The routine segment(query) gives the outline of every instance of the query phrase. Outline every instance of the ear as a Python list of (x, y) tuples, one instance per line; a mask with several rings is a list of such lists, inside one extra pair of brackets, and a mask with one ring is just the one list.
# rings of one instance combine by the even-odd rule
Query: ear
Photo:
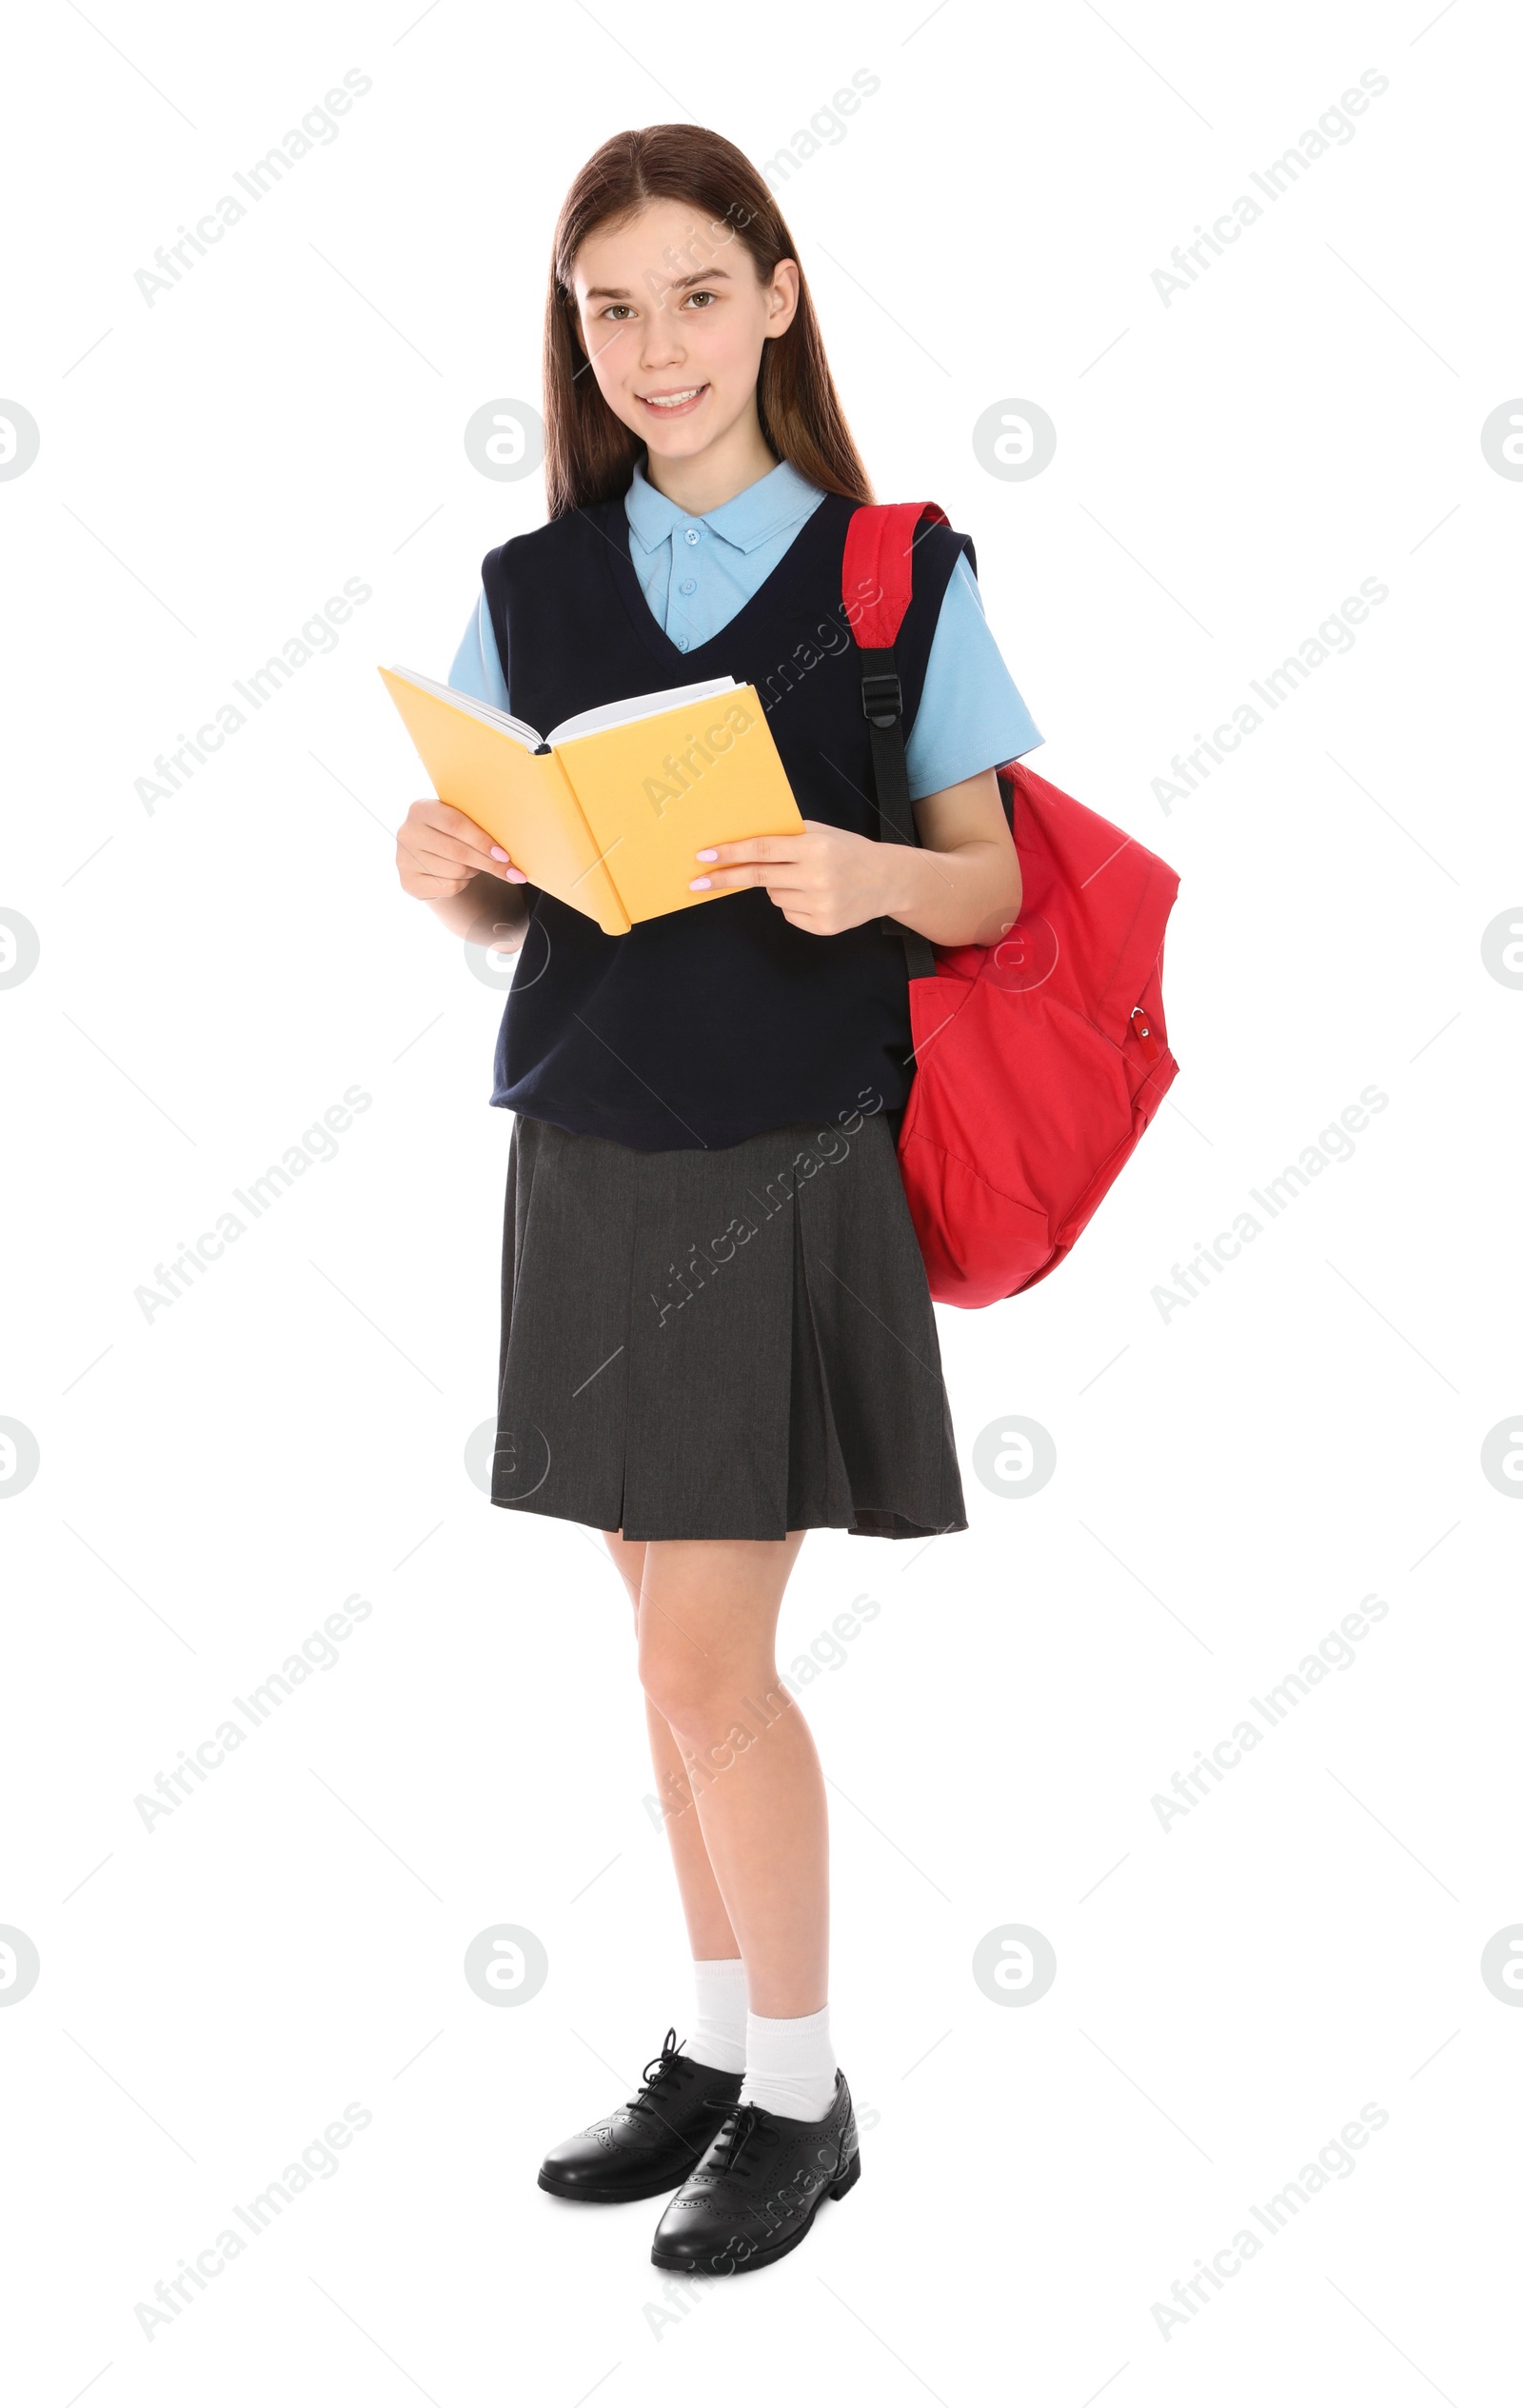
[(792, 323), (798, 309), (800, 288), (800, 273), (798, 263), (790, 258), (782, 258), (777, 263), (769, 294), (769, 319), (767, 333), (770, 338), (781, 334)]

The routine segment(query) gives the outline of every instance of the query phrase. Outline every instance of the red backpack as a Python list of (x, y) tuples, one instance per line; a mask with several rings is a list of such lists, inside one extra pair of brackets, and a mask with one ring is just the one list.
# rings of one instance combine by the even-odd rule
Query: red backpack
[[(1016, 761), (997, 771), (1024, 885), (1020, 915), (1000, 944), (940, 948), (904, 930), (916, 1073), (899, 1141), (899, 1162), (934, 1300), (972, 1308), (1012, 1296), (1045, 1277), (1066, 1257), (1139, 1140), (1178, 1068), (1166, 1042), (1160, 981), (1164, 932), (1179, 877), (1161, 858)], [(913, 548), (921, 521), (950, 524), (935, 503), (860, 507), (847, 527), (841, 594), (862, 660), (862, 704), (870, 733), (881, 839), (919, 842), (908, 797), (900, 690), (892, 648), (910, 597)]]

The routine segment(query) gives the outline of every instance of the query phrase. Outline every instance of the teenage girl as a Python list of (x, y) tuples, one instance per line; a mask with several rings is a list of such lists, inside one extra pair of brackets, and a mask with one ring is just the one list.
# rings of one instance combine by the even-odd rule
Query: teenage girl
[(398, 837), (400, 881), (456, 934), (521, 949), (497, 1048), (492, 1104), (511, 1109), (493, 1503), (601, 1528), (631, 1599), (649, 1739), (695, 1962), (696, 2015), (681, 2049), (670, 2028), (635, 2100), (548, 2153), (539, 2181), (563, 2198), (603, 2203), (673, 2194), (655, 2233), (656, 2264), (714, 2274), (751, 2270), (801, 2241), (824, 2190), (841, 2198), (860, 2171), (850, 2096), (828, 2033), (826, 1798), (810, 1731), (774, 1660), (778, 1610), (805, 1530), (820, 1525), (904, 1540), (967, 1527), (934, 1318), (894, 1150), (913, 1071), (901, 926), (942, 945), (996, 942), (1019, 915), (1021, 886), (994, 768), (1041, 742), (988, 633), (964, 536), (932, 524), (917, 540), (913, 597), (896, 646), (919, 846), (879, 842), (869, 740), (841, 574), (847, 522), (873, 492), (841, 412), (795, 246), (762, 177), (727, 140), (685, 124), (617, 134), (577, 174), (555, 231), (544, 355), (547, 524), (493, 550), (450, 683), (544, 729), (593, 706), (726, 674), (756, 687), (805, 826), (801, 835), (707, 846), (699, 779), (685, 797), (699, 905), (614, 936), (534, 886), (482, 829), (444, 800), (413, 803)]

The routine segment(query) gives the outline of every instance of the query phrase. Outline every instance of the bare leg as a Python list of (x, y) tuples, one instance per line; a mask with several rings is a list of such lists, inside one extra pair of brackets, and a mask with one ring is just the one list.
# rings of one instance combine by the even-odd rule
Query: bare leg
[[(694, 1960), (738, 1959), (742, 1953), (720, 1892), (676, 1737), (655, 1703), (646, 1697), (645, 1712), (657, 1794), (665, 1811), (665, 1826)], [(641, 1591), (645, 1561), (645, 1542), (627, 1542), (614, 1532), (603, 1534), (629, 1595), (638, 1637)]]
[[(810, 1732), (793, 1696), (779, 1683), (774, 1649), (781, 1598), (803, 1535), (797, 1531), (781, 1542), (660, 1541), (645, 1543), (637, 1619), (642, 1681), (653, 1709), (679, 1751), (696, 1804), (708, 1868), (746, 1969), (750, 2009), (762, 2017), (792, 2019), (816, 2013), (828, 2002), (828, 1836), (823, 1781)], [(721, 1954), (723, 1948), (695, 1939), (696, 1952)]]

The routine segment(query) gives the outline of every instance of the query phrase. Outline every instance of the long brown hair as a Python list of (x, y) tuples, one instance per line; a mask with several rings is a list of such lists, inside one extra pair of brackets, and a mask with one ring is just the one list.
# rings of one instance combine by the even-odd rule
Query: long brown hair
[[(710, 129), (675, 122), (619, 132), (603, 144), (575, 176), (560, 213), (554, 238), (544, 333), (545, 485), (549, 519), (623, 494), (643, 445), (606, 405), (580, 345), (572, 270), (579, 248), (597, 229), (628, 217), (652, 199), (683, 201), (704, 217), (711, 241), (738, 240), (752, 259), (760, 280), (768, 283), (780, 260), (799, 254), (766, 182), (740, 149)], [(773, 452), (821, 489), (867, 504), (874, 493), (841, 409), (801, 262), (798, 308), (785, 332), (763, 343), (757, 388), (760, 431)]]

